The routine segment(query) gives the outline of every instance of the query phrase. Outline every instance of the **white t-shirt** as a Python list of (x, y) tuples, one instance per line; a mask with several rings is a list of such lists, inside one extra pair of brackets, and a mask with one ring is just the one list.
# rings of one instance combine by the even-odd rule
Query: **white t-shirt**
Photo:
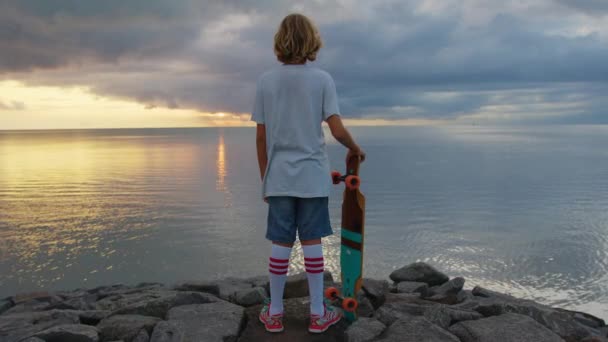
[(330, 170), (322, 127), (322, 122), (332, 115), (339, 114), (338, 101), (334, 81), (328, 73), (315, 67), (304, 65), (281, 65), (264, 72), (258, 80), (255, 104), (251, 120), (261, 124), (265, 124), (268, 162), (262, 186), (263, 197), (276, 196), (289, 196), (307, 198), (329, 196), (331, 184)]

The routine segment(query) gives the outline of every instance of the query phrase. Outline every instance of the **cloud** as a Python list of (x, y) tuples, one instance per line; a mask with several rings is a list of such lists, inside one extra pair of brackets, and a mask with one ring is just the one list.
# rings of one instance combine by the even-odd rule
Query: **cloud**
[(17, 101), (4, 101), (0, 100), (0, 110), (12, 110), (10, 111), (19, 110), (25, 110), (26, 108), (25, 104), (23, 102)]
[(0, 77), (19, 79), (30, 84), (59, 85), (83, 85), (100, 94), (139, 101), (150, 107), (194, 108), (207, 112), (250, 112), (256, 77), (264, 70), (276, 64), (272, 49), (272, 37), (281, 18), (289, 12), (298, 11), (309, 15), (318, 23), (325, 43), (316, 65), (329, 71), (336, 79), (342, 112), (351, 117), (395, 119), (464, 119), (478, 117), (510, 118), (516, 122), (563, 119), (559, 122), (597, 122), (604, 107), (608, 69), (607, 18), (597, 15), (606, 11), (603, 1), (534, 0), (522, 6), (520, 1), (366, 1), (350, 0), (318, 2), (274, 1), (239, 1), (149, 0), (96, 2), (9, 0), (0, 5)]

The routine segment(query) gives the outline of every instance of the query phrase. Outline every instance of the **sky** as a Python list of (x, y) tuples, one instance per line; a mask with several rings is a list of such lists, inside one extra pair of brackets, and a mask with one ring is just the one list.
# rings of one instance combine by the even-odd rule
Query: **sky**
[(324, 44), (313, 65), (329, 72), (336, 82), (342, 115), (350, 124), (373, 125), (489, 124), (608, 124), (608, 0), (432, 0), (410, 1), (321, 0), (309, 1), (264, 0), (222, 1), (180, 0), (115, 0), (93, 1), (63, 0), (0, 0), (0, 129), (217, 126), (250, 125), (249, 119), (257, 77), (265, 70), (278, 65), (272, 49), (274, 33), (284, 15), (295, 12), (309, 16), (318, 25)]

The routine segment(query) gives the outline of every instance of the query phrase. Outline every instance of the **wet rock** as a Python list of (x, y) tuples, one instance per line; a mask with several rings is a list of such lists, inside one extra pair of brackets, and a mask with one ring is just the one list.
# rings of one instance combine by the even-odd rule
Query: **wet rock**
[[(309, 295), (308, 290), (308, 282), (306, 272), (301, 272), (301, 273), (287, 277), (284, 293), (284, 299), (304, 297)], [(330, 272), (326, 271), (324, 273), (324, 281), (327, 288), (328, 283), (329, 284), (333, 285), (333, 278)]]
[(418, 282), (404, 281), (405, 282), (400, 282), (396, 284), (396, 288), (395, 292), (398, 293), (419, 293), (422, 297), (426, 297), (428, 294), (428, 289), (429, 289), (427, 284), (422, 282)]
[(94, 327), (88, 325), (76, 324), (65, 324), (63, 325), (59, 325), (46, 329), (35, 334), (35, 336), (47, 342), (99, 342), (98, 330)]
[(445, 329), (449, 328), (451, 321), (451, 317), (443, 305), (439, 306), (433, 306), (428, 308), (424, 311), (423, 315), (426, 319), (432, 323), (437, 325)]
[(241, 290), (235, 293), (234, 300), (236, 304), (246, 307), (259, 304), (264, 302), (264, 300), (268, 298), (268, 294), (265, 288), (261, 287), (254, 287), (245, 290)]
[(77, 311), (81, 323), (83, 324), (92, 325), (96, 325), (102, 320), (110, 315), (111, 313), (110, 311), (98, 310), (87, 310), (85, 311)]
[(579, 341), (581, 342), (608, 342), (608, 337), (600, 336), (590, 336), (582, 340)]
[(241, 327), (244, 323), (245, 315), (245, 308), (225, 301), (219, 301), (214, 303), (202, 304), (184, 305), (172, 308), (167, 315), (168, 321), (176, 326), (183, 334), (183, 342), (196, 342), (201, 340), (201, 336), (205, 336), (205, 341), (211, 342), (236, 341)]
[(366, 318), (362, 317), (364, 318), (360, 318), (347, 328), (345, 332), (346, 342), (368, 342), (373, 340), (381, 334), (387, 327), (379, 321), (373, 318)]
[(456, 335), (463, 342), (494, 342), (498, 341), (505, 342), (520, 342), (524, 341), (545, 342), (563, 342), (564, 340), (559, 336), (527, 316), (509, 313), (504, 315), (497, 316), (470, 321), (460, 322), (450, 327), (449, 331)]
[(38, 332), (57, 325), (66, 324), (75, 324), (79, 323), (79, 318), (77, 314), (70, 312), (65, 312), (58, 310), (51, 310), (39, 312), (26, 312), (0, 315), (0, 341), (5, 342), (16, 342), (33, 335)]
[(148, 342), (150, 341), (150, 337), (148, 331), (147, 333), (146, 329), (141, 329), (137, 335), (133, 340), (132, 342)]
[(175, 291), (164, 291), (158, 292), (159, 296), (153, 299), (147, 298), (143, 300), (118, 309), (112, 312), (113, 315), (118, 314), (133, 314), (163, 318), (166, 316), (168, 310), (176, 306), (192, 304), (199, 304), (215, 302), (219, 300), (218, 298), (210, 294), (197, 292)]
[(362, 289), (365, 293), (365, 294), (369, 299), (375, 310), (382, 305), (383, 305), (386, 299), (386, 295), (389, 291), (389, 285), (388, 281), (384, 280), (379, 280), (367, 278), (364, 278), (362, 284)]
[(177, 325), (171, 322), (166, 321), (162, 321), (157, 323), (150, 338), (150, 342), (183, 342), (183, 334)]
[(377, 341), (394, 342), (460, 342), (458, 338), (452, 334), (432, 323), (423, 317), (411, 317), (401, 319), (393, 323), (386, 331), (383, 338)]
[(397, 283), (405, 281), (423, 282), (431, 286), (441, 285), (449, 280), (448, 276), (440, 272), (433, 267), (423, 262), (416, 262), (403, 267), (394, 271), (390, 275), (390, 279)]
[(559, 308), (555, 308), (556, 311), (564, 313), (570, 315), (574, 319), (580, 323), (586, 326), (593, 328), (598, 328), (605, 327), (606, 325), (605, 321), (602, 319), (586, 313), (582, 312), (563, 309)]
[(140, 330), (145, 329), (149, 334), (154, 327), (160, 320), (160, 319), (156, 317), (137, 315), (114, 315), (116, 316), (111, 316), (102, 320), (97, 326), (102, 341), (119, 340), (123, 340), (126, 342), (132, 342), (135, 337), (139, 334)]

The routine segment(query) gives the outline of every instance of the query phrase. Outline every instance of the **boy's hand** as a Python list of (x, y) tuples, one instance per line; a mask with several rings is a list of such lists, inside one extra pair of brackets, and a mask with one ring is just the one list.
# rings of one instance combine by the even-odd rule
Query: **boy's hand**
[(366, 155), (364, 151), (357, 147), (357, 149), (349, 149), (349, 150), (346, 157), (346, 161), (348, 164), (348, 160), (352, 157), (359, 157), (361, 162), (365, 161), (365, 159)]

